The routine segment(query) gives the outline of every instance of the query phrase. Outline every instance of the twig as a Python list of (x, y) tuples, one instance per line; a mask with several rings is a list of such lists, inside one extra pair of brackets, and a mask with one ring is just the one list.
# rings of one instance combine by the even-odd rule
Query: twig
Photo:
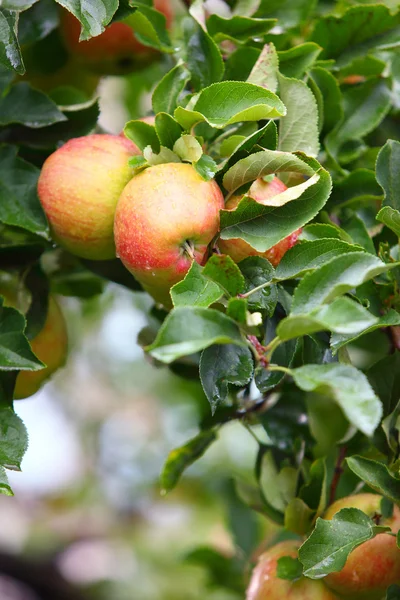
[(347, 448), (346, 446), (342, 446), (339, 451), (338, 457), (335, 465), (334, 474), (331, 485), (330, 490), (329, 505), (333, 503), (335, 499), (337, 487), (339, 483), (341, 476), (343, 472), (343, 466), (342, 466), (346, 456)]

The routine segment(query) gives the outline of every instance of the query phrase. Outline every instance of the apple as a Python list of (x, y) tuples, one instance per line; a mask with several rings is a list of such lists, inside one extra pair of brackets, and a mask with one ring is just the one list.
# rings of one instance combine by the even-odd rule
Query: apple
[[(32, 350), (37, 357), (47, 366), (39, 371), (20, 371), (17, 377), (14, 392), (14, 399), (23, 399), (31, 396), (37, 392), (42, 386), (58, 369), (64, 365), (66, 359), (68, 343), (66, 323), (62, 312), (57, 302), (53, 296), (49, 296), (49, 302), (47, 316), (43, 328), (30, 342)], [(0, 295), (4, 297), (4, 305), (18, 308), (17, 297), (16, 290), (4, 285), (0, 285)]]
[[(374, 538), (357, 547), (349, 556), (343, 569), (339, 572), (329, 574), (325, 579), (326, 585), (345, 598), (353, 600), (380, 600), (385, 597), (385, 593), (388, 587), (393, 584), (400, 584), (400, 551), (396, 544), (396, 538), (387, 534), (379, 534)], [(386, 519), (380, 516), (381, 510), (380, 505), (382, 497), (375, 494), (365, 493), (346, 497), (335, 502), (328, 509), (324, 518), (330, 520), (340, 510), (344, 508), (358, 508), (382, 525), (390, 526), (393, 532), (397, 533), (400, 527), (400, 508), (395, 505), (393, 516)]]
[(115, 249), (113, 235), (113, 225), (115, 209), (121, 192), (134, 174), (127, 161), (134, 154), (140, 154), (139, 149), (127, 139), (117, 135), (94, 134), (70, 140), (57, 150), (45, 161), (38, 181), (38, 195), (49, 222), (53, 237), (61, 246), (77, 256), (94, 260), (110, 259), (115, 257)]
[[(218, 245), (222, 252), (231, 256), (234, 261), (238, 262), (250, 256), (260, 256), (266, 258), (272, 265), (277, 266), (285, 253), (295, 244), (301, 232), (301, 228), (293, 233), (265, 252), (258, 252), (242, 239), (219, 240)], [(259, 203), (268, 205), (271, 198), (287, 189), (286, 185), (278, 178), (274, 177), (271, 181), (267, 182), (261, 179), (257, 179), (250, 188), (248, 195)], [(235, 210), (243, 196), (237, 195), (233, 195), (226, 203), (225, 209)]]
[(298, 550), (301, 542), (291, 540), (279, 543), (262, 554), (253, 572), (249, 585), (247, 589), (246, 600), (338, 600), (337, 596), (330, 590), (325, 585), (322, 581), (318, 581), (303, 577), (296, 581), (291, 581), (278, 578), (277, 573), (277, 563), (280, 558), (286, 556), (297, 558)]
[[(108, 26), (103, 33), (86, 41), (79, 42), (81, 23), (69, 11), (63, 11), (61, 21), (61, 30), (66, 47), (70, 53), (80, 59), (81, 63), (90, 69), (104, 75), (118, 75), (143, 68), (159, 54), (155, 49), (144, 45), (138, 41), (130, 24), (130, 16), (123, 21), (115, 22)], [(167, 26), (171, 25), (172, 17), (172, 8), (170, 0), (154, 0), (154, 8), (166, 16)]]
[(115, 217), (114, 231), (117, 254), (127, 268), (156, 301), (167, 307), (171, 307), (170, 288), (184, 277), (194, 259), (201, 264), (206, 257), (207, 247), (219, 230), (219, 211), (224, 205), (223, 195), (215, 181), (204, 181), (191, 164), (169, 163), (149, 167), (134, 177), (126, 186), (118, 202)]

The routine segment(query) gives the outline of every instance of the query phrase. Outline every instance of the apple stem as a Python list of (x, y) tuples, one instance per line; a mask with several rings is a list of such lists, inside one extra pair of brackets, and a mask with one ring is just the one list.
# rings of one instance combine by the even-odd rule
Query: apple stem
[(194, 249), (194, 247), (191, 241), (189, 240), (184, 240), (186, 241), (182, 244), (182, 248), (183, 252), (187, 254), (191, 259), (191, 260), (195, 260)]

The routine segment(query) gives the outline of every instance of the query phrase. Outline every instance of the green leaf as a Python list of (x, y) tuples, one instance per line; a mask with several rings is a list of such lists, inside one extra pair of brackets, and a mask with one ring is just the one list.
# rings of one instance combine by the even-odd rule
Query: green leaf
[(357, 214), (353, 214), (349, 219), (343, 220), (342, 225), (343, 229), (348, 233), (355, 244), (357, 244), (371, 254), (376, 255), (376, 252), (373, 241), (371, 238), (365, 223)]
[(302, 565), (298, 559), (288, 556), (284, 556), (279, 558), (277, 562), (277, 568), (276, 573), (277, 577), (284, 580), (293, 581), (300, 579), (303, 573), (303, 569)]
[(278, 52), (280, 72), (286, 77), (291, 78), (296, 78), (300, 79), (316, 60), (321, 52), (322, 48), (313, 42), (307, 42), (286, 50)]
[(396, 266), (396, 263), (386, 264), (376, 257), (364, 252), (351, 252), (335, 258), (303, 278), (297, 288), (293, 297), (292, 314), (307, 314), (320, 305), (328, 303), (338, 296), (346, 293), (372, 278)]
[[(386, 596), (386, 600), (397, 600), (400, 596), (400, 586), (396, 585), (392, 585), (388, 588)], [(399, 543), (398, 541), (398, 545), (399, 547)]]
[(226, 310), (226, 314), (234, 320), (240, 323), (246, 324), (247, 322), (248, 310), (247, 312), (248, 303), (246, 298), (240, 298), (234, 297), (236, 298), (230, 298)]
[(175, 143), (179, 138), (182, 134), (182, 129), (180, 125), (167, 113), (161, 112), (156, 115), (155, 120), (155, 126), (158, 138), (159, 138), (161, 146), (168, 147), (166, 148), (172, 149)]
[(301, 314), (291, 315), (281, 321), (277, 329), (277, 334), (281, 340), (287, 340), (325, 330), (345, 334), (359, 334), (375, 323), (379, 320), (375, 317), (359, 304), (349, 298), (346, 297), (342, 298), (338, 298), (330, 304), (319, 307), (307, 314)]
[(321, 67), (315, 66), (309, 73), (312, 80), (318, 88), (322, 96), (323, 114), (319, 116), (322, 123), (322, 129), (325, 133), (331, 130), (341, 121), (343, 115), (342, 96), (339, 85), (336, 78), (327, 70)]
[(346, 142), (351, 142), (362, 138), (376, 128), (390, 110), (392, 97), (391, 92), (386, 82), (381, 79), (372, 79), (363, 84), (358, 86), (354, 86), (343, 95), (344, 101), (344, 117), (327, 137), (325, 142), (327, 150), (334, 158), (338, 157), (340, 151)]
[(181, 161), (177, 154), (176, 154), (170, 149), (160, 145), (160, 149), (159, 153), (154, 152), (149, 144), (143, 150), (143, 155), (146, 161), (152, 166), (169, 163), (180, 163)]
[(35, 129), (41, 128), (61, 122), (67, 121), (66, 115), (59, 111), (55, 103), (47, 96), (43, 93), (34, 89), (27, 83), (19, 83), (12, 86), (7, 94), (2, 96), (0, 100), (0, 127), (14, 123), (20, 124)]
[(268, 283), (271, 282), (274, 276), (274, 270), (269, 261), (261, 257), (253, 256), (245, 259), (239, 263), (239, 267), (244, 277), (245, 284), (244, 287), (244, 293), (248, 293), (256, 288), (260, 287), (259, 291), (252, 292), (248, 299), (249, 308), (255, 310), (266, 310), (269, 316), (272, 316), (276, 306), (277, 300), (277, 294), (276, 287), (272, 285), (264, 286)]
[(370, 487), (385, 497), (393, 501), (394, 503), (399, 504), (400, 500), (400, 479), (391, 474), (386, 465), (376, 461), (360, 456), (353, 456), (346, 459), (347, 464), (351, 470), (363, 481)]
[(197, 123), (206, 122), (213, 127), (220, 129), (232, 124), (244, 121), (255, 121), (278, 117), (285, 114), (286, 110), (283, 104), (276, 95), (265, 89), (250, 83), (236, 81), (215, 83), (201, 91), (190, 108), (178, 107), (175, 111), (174, 117), (186, 130), (190, 129)]
[(295, 468), (283, 465), (283, 469), (279, 469), (274, 459), (272, 451), (267, 451), (263, 453), (261, 461), (259, 478), (260, 486), (267, 503), (277, 511), (283, 513), (289, 503), (295, 496), (297, 481), (297, 472)]
[(258, 38), (264, 36), (268, 31), (274, 27), (276, 23), (276, 19), (251, 18), (249, 17), (236, 15), (231, 18), (224, 18), (216, 14), (212, 14), (207, 20), (206, 24), (209, 34), (218, 42), (222, 41), (226, 39), (242, 43), (254, 38)]
[(216, 302), (222, 297), (223, 291), (219, 285), (204, 276), (202, 267), (194, 260), (184, 279), (173, 286), (170, 291), (173, 304), (175, 307), (182, 306), (194, 306), (207, 307)]
[(274, 93), (276, 92), (278, 85), (278, 76), (279, 62), (277, 53), (274, 46), (271, 42), (270, 44), (265, 44), (247, 79), (248, 82), (255, 84), (269, 90)]
[(176, 486), (181, 476), (186, 469), (204, 454), (208, 448), (217, 438), (216, 432), (209, 430), (200, 432), (200, 433), (184, 445), (171, 451), (164, 466), (160, 479), (162, 493), (166, 494)]
[[(379, 152), (376, 164), (376, 178), (379, 184), (383, 188), (385, 194), (383, 202), (383, 206), (392, 208), (400, 212), (400, 142), (393, 140), (388, 140)], [(381, 211), (378, 216), (383, 212)]]
[[(319, 179), (304, 191), (298, 199), (281, 206), (265, 206), (246, 196), (242, 199), (235, 211), (221, 210), (221, 238), (226, 240), (238, 238), (243, 239), (259, 252), (264, 252), (297, 230), (313, 218), (325, 204), (331, 189), (331, 180), (328, 172), (321, 168), (317, 173)], [(295, 195), (295, 187), (291, 191)]]
[(218, 166), (216, 162), (209, 156), (205, 154), (202, 154), (201, 158), (193, 164), (194, 167), (201, 177), (206, 181), (213, 179), (218, 170)]
[(180, 157), (182, 161), (193, 162), (197, 162), (201, 157), (203, 153), (202, 146), (198, 141), (195, 136), (187, 134), (177, 139), (173, 147), (173, 151)]
[(14, 494), (9, 484), (7, 474), (4, 468), (0, 466), (0, 494), (8, 496), (13, 496)]
[(124, 135), (133, 142), (142, 152), (147, 146), (151, 146), (152, 150), (157, 154), (160, 150), (160, 142), (155, 127), (141, 120), (134, 120), (127, 122), (124, 128)]
[(368, 436), (372, 435), (379, 423), (382, 415), (382, 407), (381, 403), (373, 391), (365, 375), (353, 366), (336, 363), (317, 365), (311, 364), (291, 370), (291, 374), (297, 386), (307, 392), (314, 392), (327, 395), (336, 401), (351, 424)]
[(278, 19), (279, 26), (288, 29), (296, 26), (302, 23), (306, 23), (311, 16), (311, 14), (315, 8), (316, 2), (315, 0), (261, 0), (259, 8), (256, 15), (262, 14), (264, 16), (274, 17)]
[[(250, 152), (256, 147), (256, 145), (275, 151), (277, 146), (278, 137), (277, 136), (277, 127), (273, 121), (269, 121), (265, 126), (252, 133), (243, 139), (239, 144), (235, 144), (235, 148), (232, 154), (226, 163), (222, 167), (221, 171), (228, 172), (232, 166), (242, 159), (248, 157)], [(243, 171), (241, 175), (243, 176)]]
[(227, 345), (214, 345), (204, 350), (200, 360), (200, 377), (203, 388), (211, 407), (212, 414), (214, 414), (218, 406), (225, 401), (228, 395), (229, 388), (228, 384), (232, 384), (238, 386), (245, 386), (252, 378), (254, 366), (251, 352), (248, 348), (235, 345), (225, 344)]
[(230, 81), (234, 80), (237, 81), (246, 81), (254, 65), (258, 59), (260, 54), (260, 49), (247, 46), (239, 46), (227, 59), (225, 63), (225, 75), (224, 79)]
[(124, 21), (132, 27), (139, 42), (145, 45), (167, 53), (173, 52), (174, 48), (172, 47), (166, 27), (166, 19), (165, 15), (144, 3), (132, 1), (131, 5), (136, 8), (135, 12), (127, 17), (128, 18)]
[(358, 56), (365, 56), (369, 49), (378, 49), (389, 45), (398, 43), (399, 37), (398, 27), (400, 23), (400, 18), (398, 14), (392, 15), (387, 7), (381, 5), (366, 5), (350, 7), (341, 17), (330, 16), (317, 20), (311, 39), (324, 48), (320, 58), (336, 58), (339, 65), (346, 64)]
[(48, 225), (37, 195), (37, 183), (40, 171), (34, 166), (17, 157), (17, 148), (12, 146), (0, 145), (0, 222), (27, 230), (46, 238), (48, 237)]
[(0, 371), (19, 370), (37, 371), (43, 368), (43, 364), (34, 354), (31, 349), (28, 341), (24, 334), (26, 323), (25, 319), (22, 314), (12, 308), (2, 306), (2, 300), (0, 295)]
[(376, 219), (384, 224), (395, 233), (397, 237), (400, 237), (400, 212), (396, 209), (394, 209), (389, 206), (385, 206), (377, 213)]
[(2, 408), (0, 411), (0, 464), (7, 468), (19, 471), (21, 467), (21, 462), (28, 446), (28, 436), (25, 426), (22, 421), (11, 408)]
[(13, 69), (21, 75), (25, 73), (25, 69), (20, 48), (18, 42), (17, 33), (18, 13), (8, 10), (0, 9), (0, 63), (9, 69)]
[(303, 228), (300, 238), (302, 240), (313, 241), (327, 238), (328, 239), (340, 239), (348, 243), (352, 242), (348, 235), (338, 227), (331, 224), (319, 223), (311, 223)]
[(197, 307), (177, 307), (167, 317), (159, 330), (156, 341), (145, 349), (157, 359), (165, 363), (169, 363), (180, 357), (200, 351), (214, 344), (237, 344), (244, 347), (245, 343), (236, 322), (217, 310)]
[(105, 26), (109, 24), (118, 7), (118, 0), (90, 0), (90, 9), (85, 0), (55, 0), (62, 6), (72, 13), (80, 22), (82, 26), (80, 38), (80, 41), (86, 40), (94, 36), (100, 35), (104, 31)]
[(289, 172), (298, 173), (311, 178), (315, 173), (314, 168), (299, 156), (290, 153), (267, 150), (263, 150), (240, 160), (233, 165), (225, 174), (223, 180), (224, 188), (230, 192), (232, 192), (246, 184), (264, 176), (281, 172)]
[(384, 527), (377, 527), (373, 521), (359, 509), (353, 508), (345, 508), (336, 513), (331, 521), (318, 519), (314, 530), (310, 536), (299, 549), (299, 558), (304, 567), (303, 574), (312, 579), (318, 579), (330, 573), (342, 570), (349, 555), (356, 547), (389, 529)]
[(217, 255), (215, 254), (210, 257), (205, 266), (203, 272), (204, 275), (217, 283), (222, 287), (228, 296), (235, 296), (243, 290), (244, 284), (244, 278), (239, 268), (229, 255)]
[(278, 146), (279, 150), (288, 152), (301, 151), (310, 156), (317, 157), (319, 150), (318, 111), (316, 100), (310, 89), (304, 82), (297, 79), (292, 79), (279, 75), (279, 80), (280, 96), (287, 109), (287, 114), (281, 119), (279, 129), (279, 142)]
[(323, 238), (310, 241), (303, 241), (297, 244), (286, 252), (276, 269), (274, 278), (277, 280), (285, 280), (300, 277), (308, 271), (314, 270), (325, 264), (334, 258), (344, 254), (355, 252), (359, 252), (361, 248), (338, 239), (332, 238)]
[[(222, 79), (224, 72), (224, 64), (221, 53), (217, 45), (208, 33), (193, 19), (189, 17), (183, 20), (184, 37), (186, 52), (186, 63), (191, 75), (191, 82), (194, 90), (201, 90)], [(190, 129), (191, 125), (187, 127), (175, 114), (177, 119), (185, 129)]]
[(301, 498), (293, 498), (286, 507), (285, 514), (284, 525), (286, 530), (302, 536), (306, 534), (310, 530), (314, 513)]
[(155, 114), (162, 112), (172, 115), (178, 103), (178, 99), (190, 78), (190, 74), (184, 65), (178, 64), (167, 73), (156, 86), (152, 96), (152, 106)]
[(400, 325), (400, 314), (394, 310), (389, 310), (386, 314), (379, 318), (376, 323), (360, 333), (354, 335), (336, 334), (332, 335), (331, 342), (331, 346), (335, 353), (341, 348), (349, 343), (354, 341), (363, 335), (364, 335), (383, 328), (388, 327)]

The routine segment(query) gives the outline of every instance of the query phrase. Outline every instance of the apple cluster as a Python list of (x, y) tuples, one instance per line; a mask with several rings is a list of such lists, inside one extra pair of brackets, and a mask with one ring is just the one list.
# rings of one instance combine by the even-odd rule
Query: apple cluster
[[(185, 276), (193, 260), (203, 265), (212, 251), (227, 253), (237, 262), (258, 252), (241, 239), (218, 241), (219, 248), (209, 246), (218, 237), (221, 209), (235, 210), (241, 196), (231, 197), (225, 206), (223, 193), (215, 180), (205, 181), (190, 163), (168, 163), (151, 166), (135, 174), (129, 163), (129, 158), (140, 153), (139, 149), (122, 135), (94, 134), (71, 140), (52, 154), (43, 165), (38, 185), (38, 194), (52, 231), (53, 239), (61, 246), (77, 256), (93, 260), (113, 259), (116, 255), (150, 295), (167, 309), (171, 307), (170, 288)], [(259, 202), (266, 202), (287, 188), (276, 176), (269, 183), (257, 179), (249, 193)], [(296, 242), (299, 232), (296, 232), (262, 255), (276, 265), (286, 251)]]
[[(388, 586), (400, 583), (400, 552), (396, 543), (396, 537), (387, 533), (382, 533), (364, 543), (351, 552), (342, 571), (330, 573), (322, 580), (313, 580), (303, 576), (294, 581), (278, 577), (278, 559), (288, 556), (296, 559), (301, 541), (293, 540), (280, 542), (261, 555), (252, 575), (247, 591), (246, 600), (279, 600), (283, 599), (300, 600), (384, 600)], [(396, 505), (391, 517), (383, 518), (381, 514), (381, 496), (370, 493), (364, 493), (343, 498), (333, 503), (325, 513), (324, 519), (330, 520), (343, 508), (358, 508), (381, 525), (389, 527), (396, 535), (400, 527), (400, 510)]]

